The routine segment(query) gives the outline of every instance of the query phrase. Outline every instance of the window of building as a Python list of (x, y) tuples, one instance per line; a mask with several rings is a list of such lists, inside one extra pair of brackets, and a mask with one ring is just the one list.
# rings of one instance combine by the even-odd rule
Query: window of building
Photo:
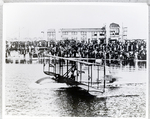
[(119, 35), (119, 29), (116, 29), (115, 35)]
[(72, 32), (72, 35), (76, 35), (78, 33), (76, 32)]
[(92, 32), (92, 36), (97, 36), (97, 32)]
[(82, 30), (81, 35), (86, 35), (87, 33), (88, 32), (83, 32)]
[(49, 32), (48, 35), (51, 36), (55, 36), (55, 32)]
[(104, 36), (105, 34), (104, 30), (103, 32), (102, 30), (99, 34), (100, 36)]
[(63, 32), (63, 35), (68, 35), (68, 32)]
[(97, 34), (94, 34), (94, 36), (97, 36)]
[(115, 31), (110, 31), (110, 35), (115, 35)]

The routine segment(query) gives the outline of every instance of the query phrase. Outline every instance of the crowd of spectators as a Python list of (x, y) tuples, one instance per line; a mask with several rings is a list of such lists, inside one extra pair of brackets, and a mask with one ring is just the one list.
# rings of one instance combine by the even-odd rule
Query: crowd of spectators
[(42, 56), (43, 51), (44, 52), (46, 52), (49, 54), (62, 57), (72, 57), (89, 58), (104, 59), (104, 58), (108, 59), (131, 60), (137, 59), (138, 60), (146, 60), (146, 56), (147, 52), (146, 47), (146, 42), (143, 40), (140, 39), (138, 40), (139, 39), (131, 41), (130, 40), (123, 42), (115, 41), (111, 41), (106, 44), (106, 43), (97, 42), (97, 40), (94, 40), (90, 42), (73, 40), (69, 40), (51, 41), (50, 42), (44, 41), (32, 41), (34, 42), (29, 41), (25, 42), (21, 41), (11, 42), (6, 41), (6, 57), (10, 55), (11, 51), (15, 51), (14, 50), (25, 56), (28, 52), (31, 57), (34, 53), (38, 53), (38, 56)]

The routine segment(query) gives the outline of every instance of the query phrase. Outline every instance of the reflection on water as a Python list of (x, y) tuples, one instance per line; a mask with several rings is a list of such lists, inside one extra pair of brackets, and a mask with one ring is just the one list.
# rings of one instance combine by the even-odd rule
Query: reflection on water
[(59, 99), (57, 100), (58, 105), (62, 108), (62, 115), (64, 111), (65, 112), (63, 116), (84, 116), (88, 117), (99, 116), (103, 116), (107, 115), (107, 110), (108, 110), (106, 106), (106, 98), (97, 98), (90, 95), (86, 92), (80, 89), (76, 88), (67, 88), (63, 90), (58, 90), (57, 93), (59, 95)]
[[(38, 63), (34, 64), (35, 63), (29, 64), (5, 64), (6, 69), (5, 86), (5, 91), (6, 109), (5, 111), (7, 115), (16, 115), (39, 116), (63, 116), (96, 117), (145, 117), (146, 113), (146, 80), (144, 77), (146, 74), (146, 62), (135, 62), (132, 64), (128, 63), (127, 65), (118, 65), (114, 64), (109, 67), (113, 70), (116, 70), (121, 74), (117, 75), (122, 77), (128, 79), (129, 75), (137, 79), (133, 79), (134, 81), (139, 80), (140, 83), (132, 83), (132, 82), (124, 87), (111, 87), (107, 89), (106, 96), (100, 97), (94, 97), (79, 88), (73, 88), (69, 87), (65, 84), (55, 83), (50, 77), (45, 80), (39, 84), (35, 83), (37, 80), (46, 76), (42, 71), (42, 64)], [(139, 74), (143, 76), (143, 79), (138, 79)]]
[[(96, 116), (103, 117), (141, 117), (145, 116), (145, 108), (144, 110), (145, 104), (145, 99), (139, 95), (119, 95), (117, 96), (115, 95), (103, 97), (96, 97), (90, 96), (84, 92), (80, 90), (72, 88), (67, 88), (69, 89), (60, 90), (56, 91), (58, 92), (57, 96), (58, 94), (57, 104), (61, 107), (60, 110), (61, 116), (74, 116), (93, 117), (98, 117)], [(117, 92), (121, 89), (116, 88), (115, 90), (111, 88), (110, 90), (114, 90), (110, 93)], [(138, 105), (137, 103), (138, 101)]]

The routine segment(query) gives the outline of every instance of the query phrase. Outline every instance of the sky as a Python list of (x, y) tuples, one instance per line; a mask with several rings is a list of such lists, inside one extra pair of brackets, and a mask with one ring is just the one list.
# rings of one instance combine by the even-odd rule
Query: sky
[[(4, 6), (4, 27), (5, 31), (4, 35), (6, 35), (6, 38), (20, 38), (22, 39), (26, 37), (34, 38), (35, 37), (43, 37), (43, 35), (40, 31), (44, 31), (44, 39), (45, 37), (46, 39), (47, 35), (46, 33), (48, 29), (56, 29), (56, 33), (58, 34), (58, 30), (62, 28), (100, 28), (106, 25), (107, 29), (108, 30), (110, 23), (116, 23), (120, 25), (122, 28), (122, 24), (123, 26), (128, 28), (127, 37), (129, 39), (137, 39), (135, 38), (144, 39), (148, 39), (148, 8), (147, 4), (142, 3), (122, 3), (124, 4), (116, 3), (107, 4), (101, 3), (45, 3), (10, 3), (6, 3)], [(59, 39), (58, 35), (57, 38)]]

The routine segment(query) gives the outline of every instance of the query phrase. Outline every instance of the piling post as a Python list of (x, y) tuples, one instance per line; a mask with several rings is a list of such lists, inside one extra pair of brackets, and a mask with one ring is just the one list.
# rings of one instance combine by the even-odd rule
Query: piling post
[(99, 88), (99, 65), (96, 67), (98, 68), (97, 71), (97, 78), (98, 76), (97, 81), (97, 88)]
[[(68, 46), (69, 42), (67, 38), (67, 59), (68, 57)], [(67, 60), (67, 79), (68, 77), (68, 58)]]
[(61, 67), (62, 71), (61, 70), (62, 74), (63, 76), (63, 61), (62, 64), (62, 69)]
[(56, 58), (54, 58), (55, 68), (55, 75), (56, 73)]
[(78, 80), (78, 61), (77, 64), (77, 73), (76, 71), (77, 78), (77, 82)]
[(43, 73), (45, 69), (45, 63), (43, 63)]
[(50, 55), (49, 58), (49, 67), (48, 71), (50, 72)]
[(59, 59), (59, 74), (61, 74), (61, 59)]
[(68, 77), (68, 58), (67, 60), (67, 79)]
[(105, 62), (104, 64), (104, 91), (105, 89)]
[(89, 91), (89, 83), (90, 77), (89, 66), (88, 67), (88, 93)]
[(80, 82), (81, 84), (82, 76), (82, 64), (80, 62)]
[(91, 66), (91, 87), (92, 85), (92, 64)]
[(103, 90), (105, 93), (105, 84), (106, 86), (105, 82), (106, 84), (105, 80), (106, 76), (105, 78), (106, 72), (105, 73), (106, 67), (105, 68), (106, 63), (106, 53), (104, 53), (104, 90)]

